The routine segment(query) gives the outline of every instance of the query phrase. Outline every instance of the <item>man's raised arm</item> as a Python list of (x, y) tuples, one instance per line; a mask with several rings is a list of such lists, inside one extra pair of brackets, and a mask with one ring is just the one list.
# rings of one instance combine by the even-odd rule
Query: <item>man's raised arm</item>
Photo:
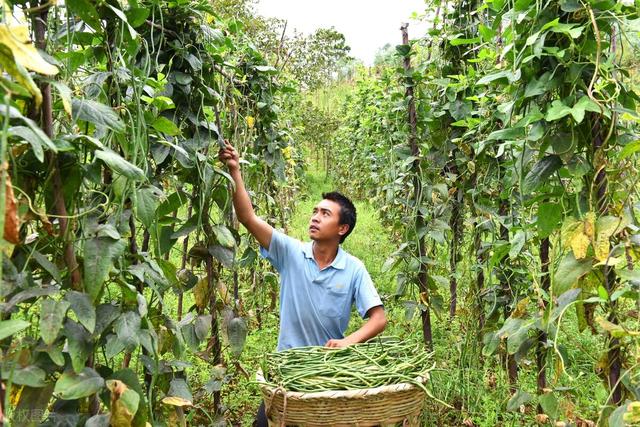
[(232, 145), (226, 142), (225, 149), (221, 149), (219, 153), (219, 159), (227, 165), (230, 175), (234, 181), (235, 185), (235, 191), (233, 195), (233, 203), (237, 218), (256, 239), (262, 247), (268, 250), (271, 240), (273, 232), (273, 228), (266, 222), (256, 215), (248, 194), (245, 188), (239, 165), (239, 154)]

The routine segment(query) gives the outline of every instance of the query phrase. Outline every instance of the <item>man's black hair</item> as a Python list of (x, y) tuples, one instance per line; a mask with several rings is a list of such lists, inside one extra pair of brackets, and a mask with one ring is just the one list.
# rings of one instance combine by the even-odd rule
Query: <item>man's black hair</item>
[(357, 215), (355, 207), (351, 200), (339, 192), (334, 191), (321, 194), (323, 199), (333, 201), (340, 205), (339, 224), (347, 224), (349, 227), (348, 231), (343, 235), (341, 237), (340, 243), (342, 243), (353, 230), (355, 228)]

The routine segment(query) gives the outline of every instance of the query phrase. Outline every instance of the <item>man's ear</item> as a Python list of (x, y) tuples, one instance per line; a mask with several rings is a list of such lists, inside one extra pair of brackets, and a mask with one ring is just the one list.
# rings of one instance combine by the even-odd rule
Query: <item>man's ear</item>
[(350, 226), (347, 224), (342, 224), (340, 225), (339, 226), (339, 230), (338, 234), (341, 236), (345, 235), (349, 230)]

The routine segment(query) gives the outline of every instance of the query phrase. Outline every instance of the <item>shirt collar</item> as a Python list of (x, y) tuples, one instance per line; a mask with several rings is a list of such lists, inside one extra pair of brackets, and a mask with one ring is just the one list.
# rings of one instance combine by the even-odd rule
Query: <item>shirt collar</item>
[[(337, 254), (333, 261), (329, 266), (341, 270), (345, 269), (346, 265), (346, 259), (345, 252), (339, 245)], [(306, 242), (303, 246), (303, 251), (306, 258), (314, 260), (312, 245), (313, 245), (313, 242)]]

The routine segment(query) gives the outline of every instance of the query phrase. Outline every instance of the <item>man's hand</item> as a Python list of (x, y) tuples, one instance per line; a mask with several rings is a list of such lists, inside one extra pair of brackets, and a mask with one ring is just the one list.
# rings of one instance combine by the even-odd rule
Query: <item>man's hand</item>
[(345, 339), (330, 339), (325, 345), (325, 347), (330, 348), (343, 348), (349, 346), (353, 344), (348, 338), (343, 338)]
[(231, 144), (227, 141), (225, 141), (225, 148), (219, 150), (219, 160), (226, 164), (230, 172), (234, 171), (239, 169), (239, 154)]

